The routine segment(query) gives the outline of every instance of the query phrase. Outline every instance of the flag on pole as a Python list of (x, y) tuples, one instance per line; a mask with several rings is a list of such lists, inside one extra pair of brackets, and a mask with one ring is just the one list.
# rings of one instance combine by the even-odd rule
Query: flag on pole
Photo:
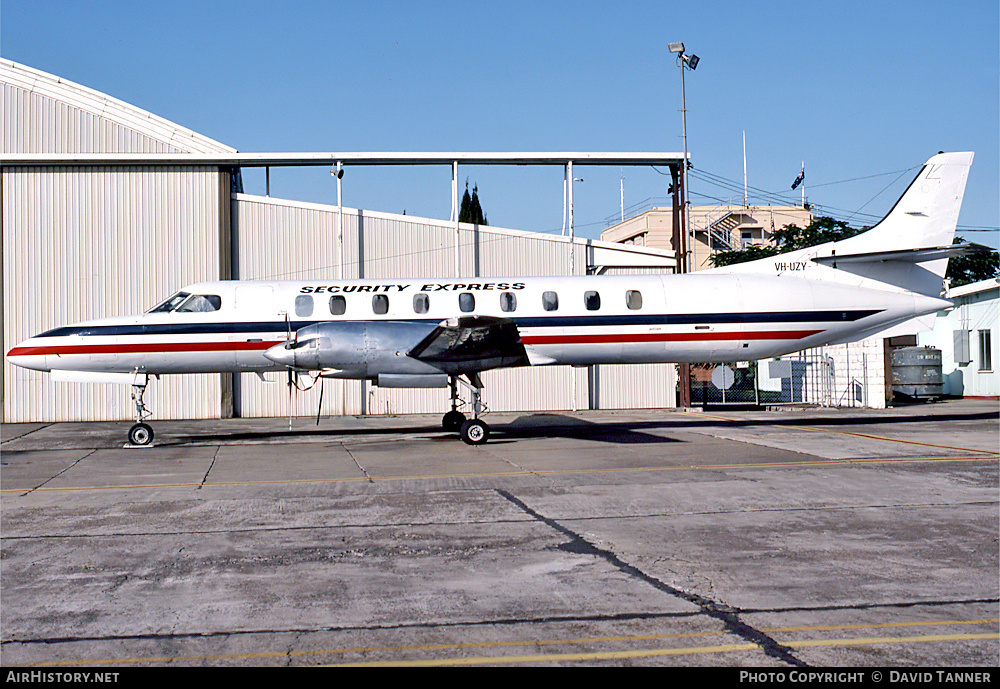
[(792, 190), (796, 189), (803, 181), (805, 176), (804, 169), (804, 165), (801, 171), (797, 177), (792, 184), (791, 187)]

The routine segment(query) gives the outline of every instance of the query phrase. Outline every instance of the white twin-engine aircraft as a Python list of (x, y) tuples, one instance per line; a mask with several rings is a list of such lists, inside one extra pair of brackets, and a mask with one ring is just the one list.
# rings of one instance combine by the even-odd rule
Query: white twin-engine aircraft
[[(84, 322), (50, 330), (17, 345), (6, 354), (11, 362), (65, 379), (132, 384), (137, 421), (127, 434), (132, 445), (150, 445), (153, 435), (142, 399), (150, 375), (288, 370), (290, 374), (368, 380), (386, 387), (450, 387), (452, 407), (442, 422), (471, 445), (486, 442), (490, 429), (480, 418), (481, 371), (517, 366), (758, 360), (817, 346), (861, 339), (953, 305), (940, 298), (948, 257), (961, 251), (952, 242), (973, 153), (943, 153), (930, 158), (886, 218), (865, 234), (748, 263), (689, 274), (610, 276), (294, 281), (225, 281), (191, 284), (144, 314)], [(458, 409), (458, 382), (471, 389), (473, 418), (467, 419)]]

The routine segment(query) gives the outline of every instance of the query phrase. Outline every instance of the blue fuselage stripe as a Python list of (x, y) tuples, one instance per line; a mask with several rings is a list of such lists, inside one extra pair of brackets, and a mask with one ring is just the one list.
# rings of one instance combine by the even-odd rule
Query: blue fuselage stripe
[[(853, 322), (878, 313), (881, 310), (843, 310), (835, 311), (759, 312), (733, 313), (669, 314), (645, 315), (512, 317), (518, 327), (530, 328), (543, 327), (628, 326), (645, 325), (686, 325)], [(349, 320), (332, 318), (328, 320), (248, 322), (135, 324), (119, 325), (66, 326), (44, 332), (36, 337), (152, 335), (191, 335), (249, 333), (269, 333), (293, 331), (315, 324)], [(409, 322), (439, 323), (441, 318), (385, 319)]]

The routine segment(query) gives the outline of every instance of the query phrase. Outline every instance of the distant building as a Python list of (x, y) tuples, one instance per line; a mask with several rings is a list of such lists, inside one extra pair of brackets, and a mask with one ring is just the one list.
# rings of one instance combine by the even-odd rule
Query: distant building
[(996, 375), (1000, 350), (998, 342), (998, 325), (1000, 306), (1000, 279), (991, 279), (949, 289), (945, 296), (954, 302), (955, 308), (937, 313), (933, 330), (918, 334), (918, 345), (939, 348), (942, 354), (942, 370), (945, 395), (957, 397), (975, 397), (998, 398), (1000, 394), (1000, 376)]
[[(772, 245), (774, 232), (786, 225), (796, 225), (804, 228), (814, 220), (811, 210), (798, 206), (749, 206), (724, 204), (717, 206), (695, 206), (690, 208), (690, 223), (694, 237), (692, 245), (692, 269), (696, 271), (712, 267), (709, 258), (716, 252), (743, 249), (752, 244), (767, 246)], [(673, 213), (668, 199), (650, 199), (632, 210), (638, 212), (604, 231), (601, 238), (607, 241), (672, 251)]]

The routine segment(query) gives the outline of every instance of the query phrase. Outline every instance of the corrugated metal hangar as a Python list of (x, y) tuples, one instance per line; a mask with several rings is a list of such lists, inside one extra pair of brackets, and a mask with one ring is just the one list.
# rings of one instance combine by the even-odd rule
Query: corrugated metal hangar
[[(209, 279), (321, 279), (343, 269), (342, 278), (452, 277), (458, 265), (475, 276), (558, 275), (592, 272), (672, 272), (673, 254), (652, 249), (419, 218), (248, 195), (241, 190), (240, 165), (264, 166), (268, 160), (235, 150), (101, 93), (6, 60), (0, 60), (3, 122), (0, 180), (3, 270), (3, 351), (38, 332), (81, 320), (143, 312), (184, 285)], [(486, 405), (494, 411), (671, 407), (675, 404), (675, 366), (643, 365), (580, 368), (546, 367), (492, 371), (484, 374)], [(315, 415), (317, 391), (289, 395), (283, 376), (271, 373), (267, 382), (250, 373), (166, 376), (150, 385), (146, 399), (156, 419)], [(53, 382), (48, 375), (12, 366), (4, 360), (2, 372), (4, 422), (119, 420), (134, 417), (128, 386)], [(450, 408), (445, 390), (382, 389), (363, 381), (326, 380), (323, 412), (329, 414), (440, 413)], [(287, 158), (270, 162), (289, 165), (298, 162)], [(571, 246), (576, 260), (567, 260)]]

